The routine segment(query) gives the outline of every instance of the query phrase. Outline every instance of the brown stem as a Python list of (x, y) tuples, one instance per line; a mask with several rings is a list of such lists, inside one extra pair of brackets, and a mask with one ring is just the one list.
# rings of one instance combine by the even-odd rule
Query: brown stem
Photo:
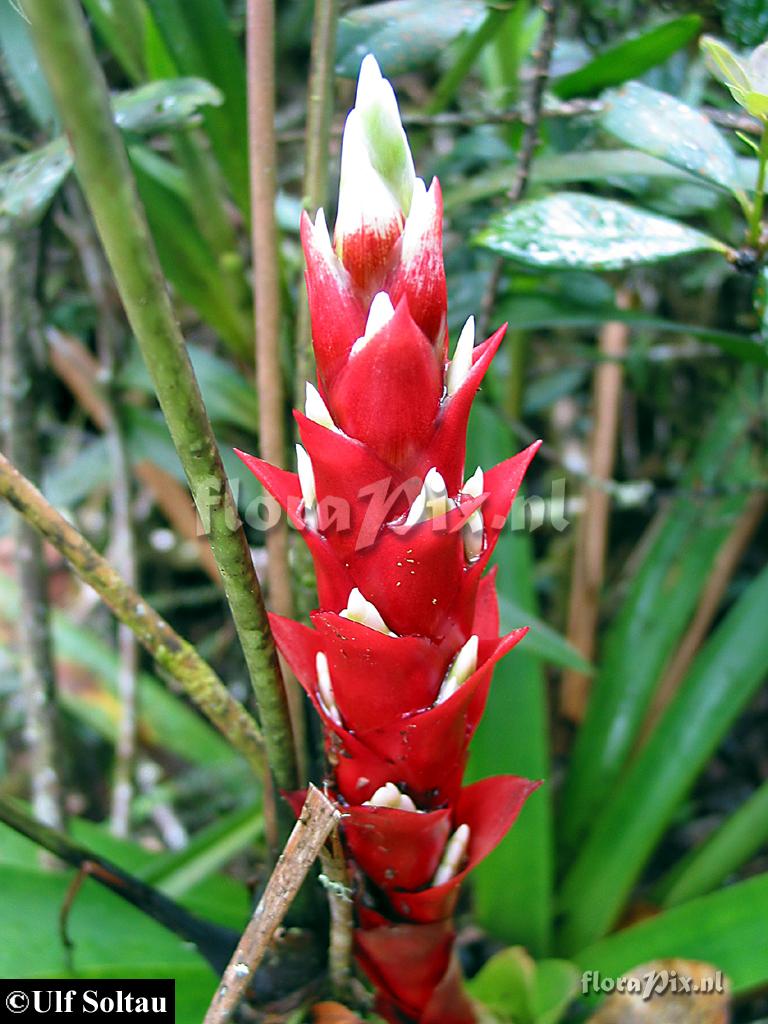
[(639, 741), (641, 745), (651, 733), (666, 708), (673, 699), (695, 656), (708, 633), (718, 611), (729, 583), (754, 535), (761, 524), (768, 509), (768, 496), (764, 493), (755, 493), (747, 499), (744, 509), (718, 552), (709, 574), (692, 621), (664, 672)]
[[(303, 184), (303, 207), (313, 216), (324, 203), (327, 196), (330, 131), (333, 102), (334, 65), (336, 49), (336, 29), (338, 17), (339, 0), (316, 0), (311, 49), (305, 136), (305, 166)], [(295, 405), (303, 409), (305, 383), (310, 377), (312, 362), (311, 330), (308, 301), (305, 288), (301, 286), (296, 321), (295, 344)]]
[[(533, 53), (534, 67), (526, 98), (518, 117), (525, 127), (519, 151), (513, 183), (507, 197), (515, 204), (521, 200), (526, 190), (535, 151), (539, 138), (545, 88), (549, 77), (550, 67), (555, 40), (555, 33), (559, 8), (559, 0), (541, 0), (539, 6), (546, 17), (537, 48)], [(487, 333), (503, 271), (504, 259), (499, 257), (495, 262), (481, 301), (478, 328), (481, 339)]]
[(242, 705), (231, 695), (214, 671), (197, 653), (194, 647), (180, 637), (164, 619), (134, 590), (125, 583), (113, 567), (49, 504), (41, 493), (0, 452), (0, 494), (69, 561), (79, 576), (94, 589), (122, 623), (130, 627), (142, 645), (164, 671), (178, 682), (189, 697), (259, 773), (264, 769), (263, 741), (258, 727)]
[[(585, 506), (576, 535), (569, 605), (567, 636), (569, 642), (591, 662), (595, 652), (600, 599), (604, 576), (611, 498), (609, 491), (604, 487), (588, 486), (584, 492)], [(593, 480), (605, 482), (613, 477), (623, 379), (622, 357), (626, 354), (630, 328), (623, 322), (608, 322), (601, 328), (598, 340), (598, 352), (607, 359), (597, 365), (594, 373), (593, 394), (594, 421), (590, 446), (589, 473)], [(591, 678), (575, 670), (566, 670), (563, 676), (560, 700), (562, 713), (573, 722), (581, 722), (585, 712)], [(629, 299), (626, 293), (619, 292), (616, 303), (622, 308), (628, 308)]]
[[(57, 742), (58, 714), (56, 704), (55, 672), (51, 646), (47, 574), (41, 538), (22, 517), (13, 517), (14, 558), (20, 593), (18, 641), (25, 715), (25, 741), (30, 757), (32, 804), (39, 821), (60, 829), (64, 821), (63, 799), (58, 764), (60, 753)], [(40, 464), (35, 406), (32, 383), (35, 375), (30, 343), (33, 336), (23, 275), (19, 262), (19, 247), (14, 239), (7, 237), (0, 240), (0, 398), (5, 426), (5, 446), (31, 476), (39, 478)]]
[(310, 785), (304, 806), (250, 921), (225, 971), (202, 1024), (222, 1024), (229, 1020), (248, 987), (249, 981), (266, 953), (273, 935), (283, 919), (315, 860), (341, 815), (334, 805), (315, 787)]
[(328, 952), (328, 970), (333, 993), (340, 999), (350, 996), (352, 950), (353, 946), (354, 913), (350, 889), (350, 881), (339, 831), (335, 830), (331, 836), (330, 849), (324, 848), (320, 855), (328, 894), (330, 917), (330, 936)]
[[(280, 282), (278, 241), (275, 209), (277, 156), (274, 123), (275, 91), (274, 62), (274, 0), (247, 0), (247, 19), (248, 126), (251, 196), (251, 210), (257, 388), (259, 403), (260, 455), (275, 466), (285, 466), (284, 392), (280, 361)], [(287, 523), (283, 517), (266, 535), (270, 604), (273, 611), (289, 617), (293, 609)], [(296, 681), (283, 673), (289, 709), (300, 778), (306, 778), (304, 708), (302, 692)]]

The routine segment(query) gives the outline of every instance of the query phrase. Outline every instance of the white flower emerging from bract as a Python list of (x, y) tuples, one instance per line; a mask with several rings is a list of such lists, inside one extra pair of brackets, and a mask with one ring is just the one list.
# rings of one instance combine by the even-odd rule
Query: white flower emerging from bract
[(329, 718), (339, 727), (343, 725), (340, 713), (335, 699), (327, 656), (322, 652), (318, 652), (315, 661), (317, 680), (317, 693), (320, 701)]
[(435, 702), (436, 706), (446, 701), (473, 675), (477, 668), (479, 640), (478, 635), (472, 635), (462, 647), (454, 659), (444, 679)]
[(469, 316), (462, 330), (457, 343), (453, 358), (448, 366), (446, 384), (448, 395), (453, 396), (459, 389), (470, 372), (472, 365), (472, 357), (475, 341), (475, 316)]
[(305, 513), (314, 511), (317, 504), (316, 487), (314, 473), (310, 457), (302, 445), (296, 444), (297, 469)]
[(419, 812), (411, 797), (401, 792), (399, 788), (392, 782), (389, 782), (377, 789), (368, 801), (364, 801), (364, 806), (372, 806), (383, 807), (405, 811), (414, 812)]
[(305, 397), (305, 414), (307, 418), (320, 425), (338, 433), (339, 429), (334, 422), (326, 404), (316, 387), (310, 381), (306, 382)]
[(447, 882), (459, 872), (467, 856), (471, 834), (469, 826), (461, 823), (447, 842), (441, 861), (432, 880), (432, 886), (438, 886)]
[[(463, 528), (462, 533), (466, 558), (470, 562), (476, 561), (482, 552), (484, 543), (484, 524), (482, 511), (479, 507), (470, 516)], [(477, 498), (483, 493), (484, 481), (484, 475), (482, 470), (479, 466), (473, 475), (467, 480), (462, 489), (463, 493), (472, 498)]]
[(446, 514), (457, 506), (455, 501), (448, 496), (446, 482), (436, 467), (432, 467), (426, 474), (421, 490), (412, 505), (405, 520), (405, 527), (411, 527)]
[(380, 330), (391, 320), (395, 313), (391, 299), (387, 292), (381, 291), (374, 296), (369, 309), (364, 335), (357, 339), (350, 352), (351, 357), (360, 352), (376, 333)]
[(367, 626), (377, 631), (390, 636), (395, 636), (387, 626), (375, 605), (364, 597), (358, 588), (353, 588), (349, 594), (347, 606), (339, 615), (344, 618)]

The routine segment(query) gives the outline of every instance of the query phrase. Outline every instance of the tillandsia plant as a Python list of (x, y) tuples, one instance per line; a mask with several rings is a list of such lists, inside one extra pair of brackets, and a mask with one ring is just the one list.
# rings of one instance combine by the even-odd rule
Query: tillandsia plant
[(485, 570), (536, 444), (486, 472), (465, 470), (465, 435), (472, 401), (503, 336), (504, 327), (477, 347), (470, 317), (448, 361), (447, 298), (442, 253), (442, 200), (437, 180), (428, 188), (416, 174), (392, 87), (369, 55), (361, 67), (355, 106), (348, 116), (343, 137), (338, 215), (332, 242), (322, 211), (301, 224), (319, 386), (308, 384), (305, 413), (296, 412), (301, 439), (296, 475), (241, 453), (242, 459), (282, 505), (310, 548), (316, 568), (320, 608), (312, 614), (312, 628), (275, 615), (270, 618), (276, 641), (323, 721), (329, 774), (328, 789), (343, 811), (343, 839), (355, 886), (357, 960), (377, 991), (377, 1009), (388, 1021), (467, 1024), (475, 1019), (454, 954), (453, 913), (462, 879), (507, 833), (536, 782), (505, 775), (462, 786), (469, 744), (483, 711), (495, 664), (524, 637), (525, 628), (500, 638), (494, 574)]

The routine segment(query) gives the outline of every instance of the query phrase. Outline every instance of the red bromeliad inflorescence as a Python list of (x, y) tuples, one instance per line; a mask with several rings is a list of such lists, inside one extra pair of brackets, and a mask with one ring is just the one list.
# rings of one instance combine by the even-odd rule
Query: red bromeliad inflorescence
[(356, 103), (345, 124), (338, 217), (332, 242), (322, 211), (301, 225), (319, 387), (307, 386), (306, 413), (296, 413), (302, 444), (297, 446), (298, 474), (287, 472), (240, 452), (241, 458), (280, 503), (309, 546), (316, 568), (320, 608), (311, 615), (311, 627), (274, 615), (270, 621), (279, 648), (323, 721), (329, 770), (328, 791), (343, 811), (343, 838), (355, 887), (357, 960), (377, 991), (377, 1012), (395, 1024), (469, 1024), (475, 1019), (454, 954), (453, 914), (462, 880), (504, 837), (536, 783), (505, 775), (462, 786), (469, 744), (483, 712), (495, 663), (524, 637), (524, 628), (500, 638), (494, 572), (483, 575), (536, 445), (489, 470), (465, 476), (465, 437), (471, 404), (505, 329), (475, 347), (474, 320), (468, 321), (448, 362), (447, 300), (442, 251), (442, 200), (437, 179), (428, 187), (416, 176), (393, 91), (371, 56), (362, 65)]

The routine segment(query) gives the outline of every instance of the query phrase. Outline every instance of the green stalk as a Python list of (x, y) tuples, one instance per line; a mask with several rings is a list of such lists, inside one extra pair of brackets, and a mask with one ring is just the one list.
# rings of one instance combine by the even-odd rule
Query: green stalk
[(752, 207), (751, 216), (749, 220), (748, 244), (756, 247), (760, 245), (765, 194), (766, 174), (768, 163), (768, 125), (764, 125), (758, 151), (758, 170), (754, 203)]
[(280, 789), (293, 789), (297, 781), (296, 762), (284, 690), (261, 593), (243, 528), (238, 523), (237, 511), (189, 358), (162, 277), (155, 249), (137, 193), (122, 139), (112, 119), (106, 82), (97, 61), (80, 6), (73, 0), (25, 0), (24, 7), (41, 65), (49, 83), (73, 151), (75, 168), (91, 209), (130, 322), (155, 385), (157, 395), (196, 502), (209, 531), (211, 547), (223, 579), (225, 589), (257, 699), (269, 763)]

